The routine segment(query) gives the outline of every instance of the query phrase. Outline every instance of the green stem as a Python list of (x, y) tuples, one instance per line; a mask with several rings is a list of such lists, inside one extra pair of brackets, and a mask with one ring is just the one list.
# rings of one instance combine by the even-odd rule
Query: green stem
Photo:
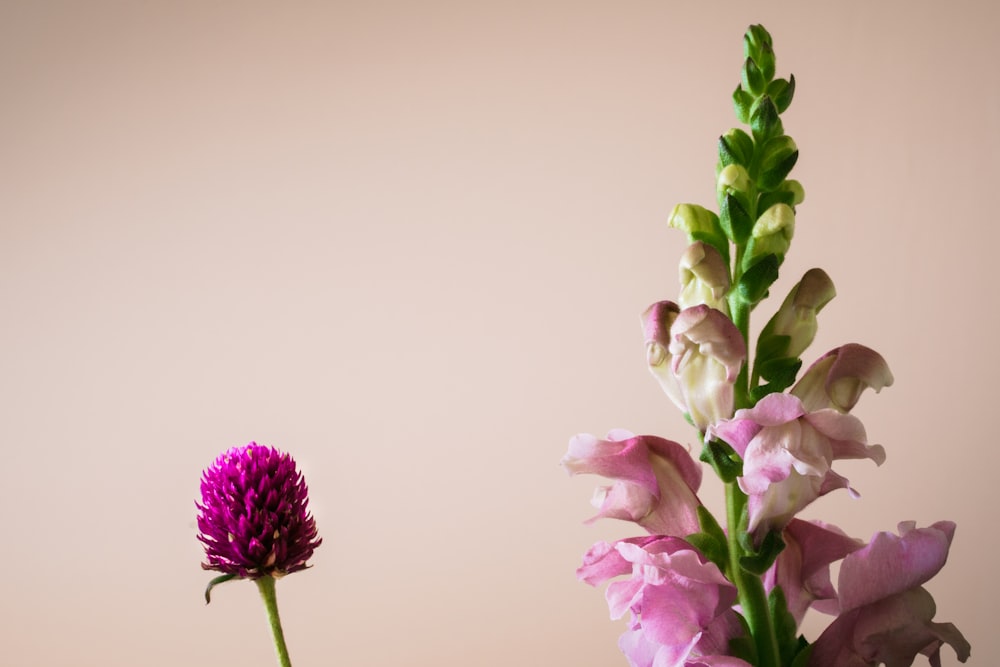
[(276, 651), (280, 667), (291, 667), (290, 661), (284, 638), (277, 606), (275, 587), (275, 579), (270, 576), (265, 576), (256, 580), (260, 594), (266, 608), (269, 622), (272, 631)]
[(758, 653), (757, 667), (779, 667), (780, 655), (770, 613), (767, 597), (760, 577), (744, 570), (740, 565), (740, 559), (744, 554), (737, 540), (741, 528), (740, 521), (746, 505), (747, 497), (738, 487), (736, 481), (725, 485), (728, 532), (728, 543), (730, 574), (731, 580), (738, 589), (738, 598), (744, 618), (746, 619)]

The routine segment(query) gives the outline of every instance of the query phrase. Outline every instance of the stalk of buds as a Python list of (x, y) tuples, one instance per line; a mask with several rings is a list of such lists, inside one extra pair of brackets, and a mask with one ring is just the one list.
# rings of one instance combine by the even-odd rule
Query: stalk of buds
[[(592, 586), (611, 580), (606, 593), (613, 617), (630, 616), (630, 625), (618, 644), (633, 667), (851, 667), (910, 664), (920, 654), (940, 666), (940, 648), (948, 643), (963, 663), (971, 655), (968, 642), (953, 624), (934, 622), (935, 604), (923, 585), (945, 565), (956, 524), (943, 520), (921, 529), (912, 521), (900, 523), (897, 534), (878, 532), (867, 545), (828, 523), (799, 520), (797, 513), (824, 495), (842, 489), (859, 496), (833, 465), (843, 459), (886, 460), (883, 446), (869, 444), (863, 423), (849, 413), (867, 387), (879, 391), (894, 380), (881, 354), (852, 342), (822, 355), (801, 376), (802, 358), (815, 338), (819, 312), (836, 296), (833, 282), (821, 268), (806, 272), (763, 327), (755, 346), (750, 345), (750, 314), (765, 301), (792, 242), (804, 189), (788, 177), (800, 154), (780, 119), (795, 95), (795, 78), (776, 78), (771, 35), (757, 24), (745, 34), (742, 78), (732, 97), (737, 119), (750, 129), (733, 128), (719, 138), (716, 177), (718, 213), (696, 204), (679, 204), (671, 213), (667, 224), (686, 233), (690, 245), (680, 260), (680, 293), (677, 300), (654, 303), (642, 316), (648, 366), (668, 396), (696, 428), (701, 447), (700, 457), (726, 485), (726, 516), (719, 522), (696, 496), (701, 478), (690, 455), (676, 442), (614, 430), (605, 441), (585, 434), (574, 438), (563, 464), (571, 474), (594, 473), (616, 480), (597, 494), (598, 515), (638, 523), (649, 535), (593, 545), (577, 575)], [(835, 617), (813, 643), (797, 631), (809, 608)], [(837, 585), (832, 584), (830, 567), (841, 563)]]

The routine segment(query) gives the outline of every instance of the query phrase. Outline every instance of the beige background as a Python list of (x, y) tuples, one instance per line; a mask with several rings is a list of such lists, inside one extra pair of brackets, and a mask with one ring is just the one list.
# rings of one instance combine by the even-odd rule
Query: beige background
[[(824, 312), (814, 355), (847, 341), (863, 342), (884, 352), (897, 385), (858, 406), (872, 441), (885, 444), (889, 459), (880, 470), (863, 461), (841, 467), (865, 497), (827, 496), (809, 510), (862, 537), (906, 519), (960, 523), (949, 566), (931, 584), (941, 619), (955, 621), (971, 640), (976, 664), (992, 665), (1000, 652), (995, 626), (996, 482), (996, 206), (1000, 128), (998, 13), (989, 1), (867, 3), (504, 2), (489, 3), (7, 2), (0, 5), (0, 382), (3, 482), (0, 486), (0, 642), (9, 665), (272, 665), (264, 614), (249, 583), (227, 584), (205, 608), (193, 504), (201, 471), (222, 449), (254, 439), (293, 451), (306, 473), (323, 543), (310, 570), (279, 582), (278, 592), (295, 665), (624, 666), (602, 594), (574, 580), (574, 569), (591, 541), (635, 534), (629, 524), (582, 525), (595, 479), (569, 479), (557, 464), (571, 435), (623, 427), (691, 442), (693, 435), (646, 372), (637, 315), (652, 301), (674, 297), (682, 235), (665, 228), (666, 213), (679, 201), (713, 204), (714, 139), (735, 123), (728, 98), (738, 79), (743, 29), (762, 21), (775, 36), (779, 74), (795, 73), (800, 87), (785, 124), (803, 152), (795, 173), (808, 190), (779, 290), (782, 295), (807, 267), (822, 265), (838, 284), (839, 296)], [(717, 508), (720, 491), (708, 483), (702, 497)]]

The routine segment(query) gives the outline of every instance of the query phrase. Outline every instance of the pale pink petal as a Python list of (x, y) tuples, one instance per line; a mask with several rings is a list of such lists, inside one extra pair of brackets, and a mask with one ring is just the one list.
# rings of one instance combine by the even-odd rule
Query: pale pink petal
[(800, 398), (807, 410), (812, 411), (828, 408), (833, 408), (842, 412), (850, 412), (866, 388), (872, 388), (877, 394), (882, 388), (893, 384), (893, 377), (883, 357), (873, 350), (859, 344), (848, 344), (828, 352), (817, 360), (802, 376), (791, 390), (792, 394)]
[(838, 589), (843, 610), (854, 609), (923, 584), (935, 575), (945, 564), (955, 528), (954, 522), (941, 521), (927, 528), (915, 529), (912, 522), (900, 523), (900, 536), (885, 532), (878, 532), (868, 545), (845, 558), (840, 571)]

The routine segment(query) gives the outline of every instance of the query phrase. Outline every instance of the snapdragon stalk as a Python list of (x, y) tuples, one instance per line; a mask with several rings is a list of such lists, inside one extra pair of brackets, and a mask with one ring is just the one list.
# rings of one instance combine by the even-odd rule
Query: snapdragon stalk
[[(796, 203), (794, 194), (781, 194), (781, 188), (798, 155), (793, 142), (784, 136), (779, 114), (788, 108), (794, 89), (794, 80), (774, 79), (775, 60), (770, 36), (762, 26), (751, 26), (744, 38), (745, 60), (740, 83), (733, 96), (737, 117), (752, 128), (752, 136), (735, 129), (721, 139), (718, 187), (721, 229), (733, 246), (731, 261), (731, 291), (728, 297), (731, 318), (746, 344), (748, 358), (739, 372), (734, 388), (734, 410), (754, 407), (758, 374), (750, 375), (750, 314), (777, 277), (777, 268), (783, 259), (790, 233), (776, 239), (766, 238), (773, 230), (757, 223), (767, 207), (779, 204), (791, 206)], [(737, 589), (740, 606), (753, 640), (758, 667), (780, 667), (781, 658), (774, 620), (760, 575), (745, 568), (741, 560), (750, 555), (740, 541), (746, 530), (747, 495), (739, 488), (737, 479), (725, 480), (728, 562), (728, 575)]]

